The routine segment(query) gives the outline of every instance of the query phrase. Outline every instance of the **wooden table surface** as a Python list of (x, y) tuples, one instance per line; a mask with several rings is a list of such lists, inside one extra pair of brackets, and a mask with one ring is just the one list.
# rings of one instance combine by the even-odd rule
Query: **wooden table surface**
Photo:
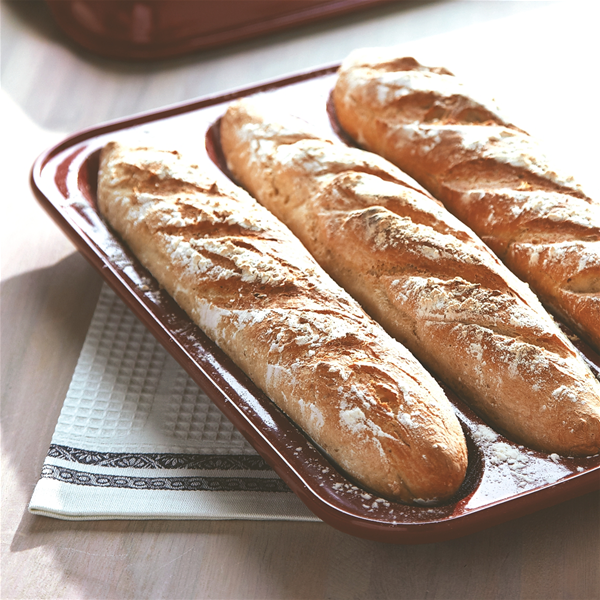
[(412, 546), (386, 545), (354, 538), (321, 523), (260, 522), (244, 521), (212, 522), (132, 521), (68, 522), (30, 515), (27, 510), (97, 299), (102, 281), (36, 203), (28, 183), (29, 170), (37, 154), (69, 133), (107, 120), (340, 60), (354, 47), (405, 43), (439, 64), (454, 64), (496, 91), (496, 98), (520, 118), (519, 124), (537, 135), (596, 196), (600, 131), (598, 120), (598, 12), (594, 2), (449, 2), (399, 3), (230, 47), (152, 64), (118, 63), (80, 52), (56, 30), (42, 2), (18, 0), (2, 3), (2, 186), (1, 190), (2, 289), (2, 591), (2, 599), (232, 598), (415, 599), (595, 599), (600, 597), (600, 494), (593, 493), (482, 532), (446, 543)]

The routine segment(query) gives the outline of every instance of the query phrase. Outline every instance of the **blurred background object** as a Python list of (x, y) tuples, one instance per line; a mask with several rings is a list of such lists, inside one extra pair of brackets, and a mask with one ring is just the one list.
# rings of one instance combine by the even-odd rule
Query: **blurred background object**
[(393, 0), (146, 0), (46, 0), (57, 23), (66, 34), (78, 44), (95, 53), (106, 57), (126, 59), (161, 59), (252, 38), (266, 33), (278, 31), (381, 4), (389, 3)]

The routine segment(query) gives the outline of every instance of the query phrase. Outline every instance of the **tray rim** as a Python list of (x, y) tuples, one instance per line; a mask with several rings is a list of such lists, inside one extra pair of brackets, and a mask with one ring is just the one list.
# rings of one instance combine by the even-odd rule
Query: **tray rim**
[[(483, 530), (600, 489), (600, 464), (581, 473), (569, 475), (559, 481), (495, 500), (443, 520), (424, 522), (383, 523), (372, 518), (354, 515), (320, 496), (309, 486), (278, 449), (259, 433), (260, 444), (256, 438), (249, 439), (250, 431), (257, 428), (248, 419), (243, 410), (229, 400), (228, 393), (219, 388), (224, 404), (215, 402), (215, 386), (228, 387), (227, 381), (215, 381), (185, 350), (173, 337), (173, 332), (153, 314), (140, 297), (132, 293), (125, 279), (98, 249), (86, 233), (65, 215), (52, 199), (59, 190), (46, 185), (44, 171), (51, 160), (79, 144), (104, 134), (179, 115), (226, 102), (245, 96), (333, 74), (341, 64), (338, 62), (315, 68), (182, 102), (120, 118), (83, 129), (70, 135), (40, 154), (33, 164), (30, 175), (30, 185), (38, 202), (83, 255), (117, 294), (195, 381), (230, 419), (260, 454), (314, 514), (336, 529), (355, 536), (382, 542), (410, 544), (430, 543), (450, 540)], [(160, 337), (161, 333), (170, 339), (168, 345)], [(81, 148), (69, 156), (75, 157), (85, 148)], [(248, 426), (240, 429), (240, 419)]]

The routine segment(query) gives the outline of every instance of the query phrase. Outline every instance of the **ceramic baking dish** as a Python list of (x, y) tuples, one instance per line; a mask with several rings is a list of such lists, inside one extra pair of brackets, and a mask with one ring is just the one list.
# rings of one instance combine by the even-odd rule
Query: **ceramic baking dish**
[(96, 54), (119, 60), (156, 60), (221, 46), (327, 19), (392, 2), (391, 0), (151, 0), (45, 0), (56, 22), (66, 35), (80, 46)]
[[(507, 440), (488, 427), (457, 398), (450, 393), (469, 444), (469, 471), (464, 485), (453, 500), (442, 507), (413, 507), (391, 502), (360, 489), (333, 465), (189, 319), (115, 236), (100, 217), (96, 207), (96, 187), (99, 149), (110, 140), (159, 146), (179, 150), (195, 160), (209, 174), (219, 179), (227, 178), (220, 166), (217, 122), (232, 99), (262, 93), (266, 101), (275, 103), (322, 128), (326, 135), (336, 135), (326, 107), (338, 65), (314, 71), (112, 122), (75, 134), (41, 155), (32, 168), (32, 186), (41, 204), (134, 313), (141, 320), (314, 514), (330, 525), (352, 535), (393, 543), (430, 543), (459, 537), (567, 500), (600, 488), (600, 455), (584, 458), (566, 458), (533, 451)], [(575, 338), (598, 377), (600, 358)]]

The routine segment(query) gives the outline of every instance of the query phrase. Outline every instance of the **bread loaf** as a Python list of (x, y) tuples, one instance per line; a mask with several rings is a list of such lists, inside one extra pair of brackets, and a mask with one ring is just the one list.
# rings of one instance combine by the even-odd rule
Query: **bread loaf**
[(472, 228), (519, 277), (528, 283), (549, 309), (600, 351), (600, 204), (587, 196), (573, 178), (562, 174), (552, 166), (540, 147), (530, 136), (507, 121), (493, 103), (478, 100), (446, 69), (424, 67), (412, 58), (403, 58), (373, 50), (352, 53), (343, 64), (333, 93), (335, 111), (341, 127), (365, 148), (384, 156), (422, 184), (455, 215)]
[(464, 224), (457, 220), (415, 182), (389, 162), (373, 154), (324, 139), (301, 120), (278, 115), (249, 98), (230, 105), (220, 124), (221, 143), (230, 173), (254, 196), (292, 229), (326, 271), (362, 303), (368, 312), (418, 357), (425, 366), (460, 393), (487, 422), (507, 436), (534, 449), (569, 455), (596, 454), (600, 448), (600, 385), (571, 344), (526, 285), (516, 278)]
[(467, 463), (466, 441), (452, 406), (438, 384), (404, 347), (391, 338), (320, 267), (284, 225), (241, 190), (211, 181), (176, 153), (143, 148), (126, 148), (111, 142), (102, 152), (98, 188), (98, 204), (102, 214), (149, 270), (200, 328), (215, 341), (292, 420), (359, 484), (389, 499), (420, 503), (442, 502), (456, 493), (465, 475)]

